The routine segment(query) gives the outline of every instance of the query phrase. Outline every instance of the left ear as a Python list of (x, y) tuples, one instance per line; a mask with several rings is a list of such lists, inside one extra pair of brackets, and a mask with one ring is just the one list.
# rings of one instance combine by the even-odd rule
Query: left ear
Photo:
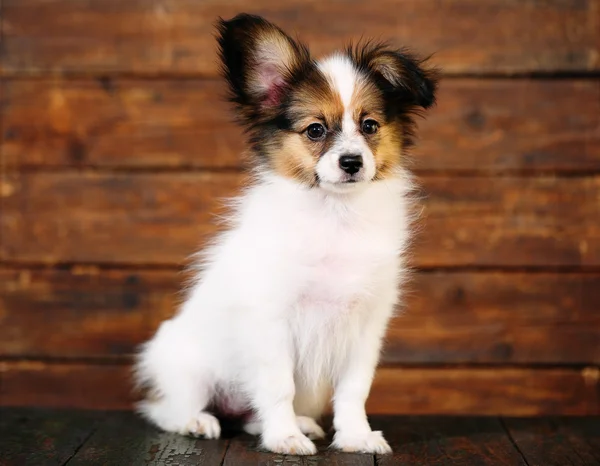
[(309, 50), (302, 44), (293, 40), (278, 27), (260, 17), (246, 14), (241, 14), (228, 21), (220, 20), (217, 25), (217, 38), (220, 48), (220, 55), (222, 62), (222, 71), (229, 85), (231, 98), (245, 114), (252, 117), (267, 114), (282, 102), (298, 72), (310, 62)]
[(368, 44), (351, 50), (351, 55), (358, 66), (378, 75), (387, 88), (400, 95), (411, 104), (425, 109), (431, 107), (435, 102), (438, 79), (438, 74), (436, 70), (423, 68), (424, 60), (418, 59), (406, 51), (388, 49), (385, 45), (377, 44)]

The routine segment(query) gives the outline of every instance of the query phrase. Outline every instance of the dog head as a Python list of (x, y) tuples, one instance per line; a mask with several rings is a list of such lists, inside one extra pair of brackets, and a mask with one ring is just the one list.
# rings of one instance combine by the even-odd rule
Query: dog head
[(395, 175), (414, 134), (414, 113), (434, 105), (437, 82), (436, 71), (425, 69), (423, 62), (405, 51), (393, 49), (384, 44), (364, 42), (320, 60), (313, 60), (306, 46), (290, 37), (275, 25), (257, 16), (242, 14), (228, 21), (220, 20), (217, 27), (223, 73), (229, 85), (230, 99), (235, 103), (240, 119), (249, 132), (253, 152), (261, 170), (269, 170), (307, 185), (337, 192), (345, 192)]

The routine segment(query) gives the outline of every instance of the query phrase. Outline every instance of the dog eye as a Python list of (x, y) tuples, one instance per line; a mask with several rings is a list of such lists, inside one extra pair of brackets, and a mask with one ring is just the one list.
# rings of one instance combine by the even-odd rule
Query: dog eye
[(308, 138), (314, 141), (318, 141), (323, 139), (325, 136), (326, 132), (325, 128), (322, 124), (316, 123), (312, 123), (314, 124), (309, 125), (306, 131), (307, 133)]
[(363, 121), (362, 126), (362, 132), (366, 134), (373, 134), (377, 132), (379, 124), (375, 120), (371, 119), (367, 119)]

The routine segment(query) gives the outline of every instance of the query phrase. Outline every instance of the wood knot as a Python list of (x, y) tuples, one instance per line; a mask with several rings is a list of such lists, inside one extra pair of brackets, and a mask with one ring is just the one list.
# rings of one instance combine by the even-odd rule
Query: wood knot
[(465, 115), (465, 120), (468, 126), (476, 130), (482, 130), (486, 123), (486, 119), (484, 115), (478, 110), (474, 110)]
[(0, 197), (7, 197), (11, 196), (16, 190), (15, 185), (4, 181), (0, 181)]
[(581, 374), (584, 380), (585, 386), (594, 386), (598, 385), (600, 378), (600, 368), (596, 367), (587, 367), (582, 370)]

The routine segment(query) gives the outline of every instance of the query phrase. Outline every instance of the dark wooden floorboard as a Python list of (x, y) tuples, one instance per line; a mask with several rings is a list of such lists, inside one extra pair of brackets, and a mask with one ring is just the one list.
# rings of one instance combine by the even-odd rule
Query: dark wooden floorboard
[(597, 462), (600, 464), (600, 416), (595, 417), (573, 418), (564, 418), (560, 419), (561, 428), (567, 431), (571, 437), (577, 437), (584, 440), (592, 449)]
[(132, 413), (119, 412), (110, 414), (68, 464), (70, 466), (108, 465), (113, 466), (171, 465), (218, 466), (222, 464), (229, 441), (228, 439), (210, 440), (197, 439), (159, 431)]
[(502, 465), (513, 466), (526, 464), (506, 433), (499, 420), (495, 418), (433, 417), (395, 417), (376, 417), (372, 422), (373, 429), (382, 430), (394, 451), (393, 455), (388, 455), (377, 458), (377, 464), (383, 466), (422, 465), (430, 466), (435, 465)]
[(0, 466), (41, 466), (50, 465), (73, 466), (90, 465), (126, 466), (157, 465), (244, 466), (248, 465), (279, 466), (307, 466), (328, 465), (339, 466), (466, 465), (522, 465), (531, 466), (574, 465), (583, 466), (600, 465), (600, 417), (575, 418), (512, 418), (429, 416), (375, 416), (370, 420), (374, 429), (382, 430), (394, 450), (392, 455), (379, 456), (341, 453), (329, 450), (332, 434), (330, 430), (327, 439), (317, 442), (319, 454), (308, 457), (275, 455), (261, 450), (256, 438), (241, 433), (229, 424), (223, 425), (223, 438), (219, 440), (202, 440), (161, 432), (131, 412), (102, 412), (6, 408), (0, 411)]
[(84, 442), (97, 427), (102, 418), (102, 413), (86, 411), (82, 412), (29, 409), (5, 408), (0, 411), (0, 466), (43, 465), (63, 465), (74, 455)]
[(524, 456), (529, 466), (600, 465), (600, 418), (580, 418), (562, 419), (528, 418), (526, 419), (508, 419), (504, 420), (507, 429), (518, 448)]
[(328, 447), (331, 441), (331, 435), (327, 439), (315, 442), (319, 450), (318, 455), (305, 457), (295, 456), (276, 455), (262, 451), (258, 447), (258, 443), (256, 439), (250, 436), (244, 435), (236, 438), (231, 442), (225, 459), (224, 466), (258, 465), (263, 466), (323, 466), (327, 465), (338, 466), (374, 466), (375, 462), (373, 455), (342, 453), (329, 450)]

